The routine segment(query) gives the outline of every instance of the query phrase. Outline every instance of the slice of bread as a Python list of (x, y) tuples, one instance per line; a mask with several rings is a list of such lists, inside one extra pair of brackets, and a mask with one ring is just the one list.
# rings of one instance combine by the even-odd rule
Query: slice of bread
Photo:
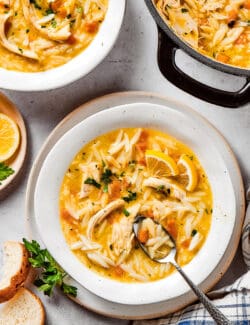
[(28, 275), (30, 267), (30, 264), (28, 260), (29, 256), (28, 252), (24, 245), (18, 242), (11, 241), (7, 241), (4, 245), (3, 252), (3, 259), (2, 278), (0, 282), (0, 303), (4, 302), (12, 298), (16, 293), (19, 288), (25, 281)]
[(33, 293), (29, 290), (25, 288), (21, 287), (17, 292), (15, 296), (4, 305), (0, 313), (0, 325), (43, 325), (45, 322), (45, 315), (44, 308), (40, 299)]

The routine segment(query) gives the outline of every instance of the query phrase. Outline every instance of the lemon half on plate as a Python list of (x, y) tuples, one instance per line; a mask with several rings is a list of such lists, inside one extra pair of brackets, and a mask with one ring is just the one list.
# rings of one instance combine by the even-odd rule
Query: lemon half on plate
[(14, 121), (11, 118), (4, 114), (0, 113), (0, 162), (6, 161), (7, 160), (13, 156), (19, 146), (20, 138), (18, 127)]

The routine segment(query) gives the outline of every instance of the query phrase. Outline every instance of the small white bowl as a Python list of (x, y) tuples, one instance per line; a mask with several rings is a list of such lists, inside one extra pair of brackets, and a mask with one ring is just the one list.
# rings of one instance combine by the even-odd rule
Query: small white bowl
[(125, 9), (126, 0), (109, 0), (108, 11), (99, 31), (89, 46), (78, 55), (64, 65), (42, 72), (29, 73), (13, 71), (0, 68), (0, 88), (23, 91), (41, 91), (58, 88), (66, 85), (86, 75), (98, 65), (107, 55), (113, 46), (118, 36), (123, 20)]
[(65, 241), (61, 228), (59, 218), (59, 192), (63, 177), (70, 163), (78, 151), (87, 143), (94, 138), (111, 130), (126, 127), (141, 127), (158, 129), (172, 135), (192, 148), (197, 155), (207, 174), (211, 185), (214, 199), (212, 225), (207, 239), (202, 248), (192, 261), (184, 267), (185, 272), (196, 284), (200, 284), (214, 270), (227, 248), (233, 231), (236, 215), (236, 195), (232, 186), (231, 178), (227, 171), (226, 164), (220, 150), (217, 145), (221, 140), (216, 131), (201, 117), (194, 119), (185, 111), (179, 111), (169, 107), (146, 103), (138, 103), (120, 106), (102, 111), (84, 120), (67, 132), (56, 144), (48, 155), (40, 172), (37, 183), (34, 202), (35, 216), (39, 232), (44, 243), (48, 249), (61, 266), (76, 280), (83, 286), (98, 296), (117, 303), (136, 305), (154, 303), (177, 297), (187, 292), (189, 288), (185, 282), (177, 272), (159, 281), (144, 283), (123, 283), (100, 276), (83, 265), (71, 251)]

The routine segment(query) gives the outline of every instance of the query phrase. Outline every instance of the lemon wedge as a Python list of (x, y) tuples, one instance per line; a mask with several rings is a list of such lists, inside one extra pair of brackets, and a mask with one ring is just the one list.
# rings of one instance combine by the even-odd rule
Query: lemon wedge
[(178, 168), (179, 168), (180, 174), (178, 177), (178, 182), (182, 184), (185, 188), (186, 190), (191, 192), (196, 188), (198, 180), (198, 177), (196, 168), (189, 156), (185, 154), (182, 154), (177, 164)]
[(153, 176), (160, 177), (164, 177), (175, 176), (179, 174), (179, 171), (176, 163), (173, 158), (172, 158), (168, 155), (160, 151), (152, 150), (146, 150), (145, 155), (145, 156), (147, 167), (150, 172)]
[(20, 139), (20, 137), (18, 127), (14, 121), (11, 118), (6, 115), (2, 113), (0, 113), (0, 162), (2, 162), (8, 160), (16, 151), (19, 145)]

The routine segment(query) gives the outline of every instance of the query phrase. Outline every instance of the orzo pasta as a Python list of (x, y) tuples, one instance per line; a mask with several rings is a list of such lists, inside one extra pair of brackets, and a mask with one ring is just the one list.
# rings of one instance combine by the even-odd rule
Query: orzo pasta
[(0, 67), (11, 70), (30, 72), (44, 71), (64, 64), (85, 49), (91, 42), (95, 36), (105, 16), (109, 0), (6, 0), (0, 0)]
[(250, 0), (154, 0), (157, 8), (161, 15), (179, 36), (197, 50), (203, 54), (211, 57), (223, 63), (250, 69)]
[[(137, 214), (149, 217), (162, 224), (169, 232), (176, 241), (178, 252), (178, 262), (183, 265), (189, 262), (197, 253), (205, 241), (210, 228), (212, 213), (212, 195), (209, 183), (205, 173), (196, 156), (187, 146), (167, 134), (151, 129), (130, 128), (118, 130), (100, 136), (86, 145), (75, 157), (69, 167), (64, 177), (60, 192), (60, 218), (63, 232), (69, 246), (76, 255), (86, 266), (102, 275), (121, 281), (151, 281), (163, 278), (172, 272), (170, 265), (161, 265), (149, 259), (140, 249), (134, 237), (132, 225)], [(152, 252), (158, 247), (157, 238), (162, 236), (160, 230), (148, 223), (148, 229), (141, 237), (146, 246), (150, 246)]]

